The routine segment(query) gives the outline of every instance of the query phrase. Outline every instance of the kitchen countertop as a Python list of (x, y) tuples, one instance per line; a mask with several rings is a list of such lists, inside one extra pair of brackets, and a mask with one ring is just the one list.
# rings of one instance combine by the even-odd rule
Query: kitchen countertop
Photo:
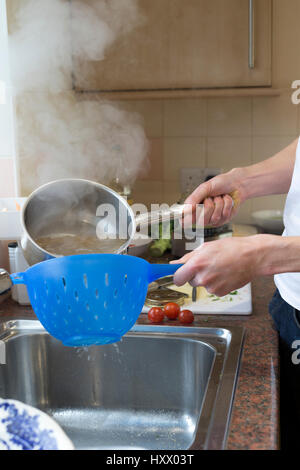
[[(227, 445), (228, 450), (271, 450), (279, 448), (279, 372), (278, 337), (268, 313), (268, 303), (275, 289), (273, 279), (265, 277), (255, 280), (252, 285), (253, 309), (253, 314), (249, 316), (196, 315), (194, 326), (205, 326), (216, 325), (222, 327), (233, 325), (242, 326), (246, 328), (244, 347), (239, 376), (234, 402)], [(0, 319), (4, 320), (20, 318), (31, 318), (35, 316), (30, 306), (20, 306), (10, 299), (4, 303), (0, 305)], [(147, 315), (141, 314), (138, 323), (143, 324), (148, 323)], [(164, 324), (175, 326), (180, 324), (176, 321), (169, 321)]]

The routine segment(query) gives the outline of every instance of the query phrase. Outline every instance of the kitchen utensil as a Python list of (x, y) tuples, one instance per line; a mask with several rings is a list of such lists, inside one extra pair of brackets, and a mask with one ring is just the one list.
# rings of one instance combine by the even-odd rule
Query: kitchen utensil
[(173, 279), (173, 275), (169, 275), (171, 276), (166, 276), (159, 279), (149, 284), (148, 288), (148, 292), (151, 292), (159, 289), (160, 288), (170, 285), (171, 285), (174, 283)]
[(145, 305), (148, 307), (156, 306), (157, 307), (162, 307), (169, 302), (175, 302), (180, 305), (184, 305), (184, 299), (189, 297), (187, 294), (168, 289), (167, 286), (174, 285), (173, 275), (169, 275), (161, 278), (149, 284), (148, 289)]
[(168, 274), (174, 274), (180, 265), (151, 264), (143, 259), (135, 257), (110, 254), (93, 254), (91, 255), (78, 255), (67, 257), (56, 258), (34, 265), (24, 272), (10, 275), (3, 273), (3, 288), (7, 290), (8, 284), (26, 284), (32, 307), (41, 323), (50, 334), (61, 341), (67, 346), (84, 346), (117, 342), (133, 326), (142, 310), (145, 300), (149, 283)]
[(197, 288), (195, 287), (193, 287), (192, 294), (192, 301), (195, 302), (196, 302), (197, 298)]
[[(66, 255), (72, 253), (56, 253), (52, 251), (48, 251), (41, 246), (38, 241), (46, 237), (56, 239), (57, 245), (67, 237), (72, 237), (74, 244), (78, 239), (78, 249), (82, 249), (83, 238), (92, 240), (100, 250), (109, 253), (120, 253), (125, 252), (135, 236), (137, 226), (149, 224), (149, 213), (142, 214), (135, 218), (132, 209), (125, 199), (116, 192), (105, 186), (91, 181), (79, 179), (64, 179), (51, 182), (39, 188), (29, 196), (22, 210), (22, 217), (23, 235), (21, 241), (21, 245), (26, 259), (30, 265), (61, 255)], [(169, 210), (160, 210), (151, 213), (151, 223), (156, 223), (173, 218), (181, 218), (185, 205), (175, 205)], [(97, 210), (100, 206), (102, 209), (109, 208), (114, 210), (115, 217), (107, 217), (102, 214), (97, 217)]]

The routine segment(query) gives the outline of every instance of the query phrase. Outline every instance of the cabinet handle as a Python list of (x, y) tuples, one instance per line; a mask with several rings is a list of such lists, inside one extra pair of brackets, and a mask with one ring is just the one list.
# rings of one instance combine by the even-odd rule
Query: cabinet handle
[(250, 69), (254, 69), (255, 67), (255, 40), (254, 19), (254, 0), (249, 0), (249, 42), (248, 61), (248, 65)]

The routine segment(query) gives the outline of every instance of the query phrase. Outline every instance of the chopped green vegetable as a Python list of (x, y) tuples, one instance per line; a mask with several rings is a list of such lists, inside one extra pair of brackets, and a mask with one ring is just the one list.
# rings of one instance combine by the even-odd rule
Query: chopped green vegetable
[(172, 232), (174, 231), (174, 221), (170, 221), (170, 222), (159, 223), (159, 239), (153, 241), (150, 246), (149, 249), (149, 254), (154, 257), (159, 257), (163, 255), (167, 250), (171, 249), (172, 246), (171, 241)]
[(154, 257), (159, 257), (163, 255), (168, 249), (171, 249), (171, 241), (166, 239), (161, 239), (153, 241), (149, 248), (149, 254)]

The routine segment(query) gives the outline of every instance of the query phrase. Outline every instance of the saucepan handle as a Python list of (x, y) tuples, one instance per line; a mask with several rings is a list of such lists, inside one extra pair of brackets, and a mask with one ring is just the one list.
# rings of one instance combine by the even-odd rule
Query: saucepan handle
[(15, 273), (10, 275), (11, 280), (14, 285), (19, 284), (25, 284), (24, 274), (26, 274), (22, 272), (18, 272), (20, 273)]
[(143, 213), (136, 216), (135, 221), (137, 227), (144, 226), (161, 222), (167, 222), (173, 220), (182, 219), (184, 212), (184, 210), (187, 206), (183, 204), (175, 204), (167, 209), (162, 209), (148, 213), (148, 212)]
[[(140, 227), (161, 222), (167, 222), (171, 220), (182, 220), (184, 216), (186, 222), (191, 222), (192, 218), (193, 210), (193, 205), (189, 204), (175, 204), (168, 208), (157, 210), (158, 211), (147, 212), (140, 214), (135, 217), (136, 227)], [(234, 191), (228, 195), (233, 199), (233, 207), (236, 209), (240, 206), (240, 199), (238, 191)], [(200, 202), (203, 204), (204, 200)]]

